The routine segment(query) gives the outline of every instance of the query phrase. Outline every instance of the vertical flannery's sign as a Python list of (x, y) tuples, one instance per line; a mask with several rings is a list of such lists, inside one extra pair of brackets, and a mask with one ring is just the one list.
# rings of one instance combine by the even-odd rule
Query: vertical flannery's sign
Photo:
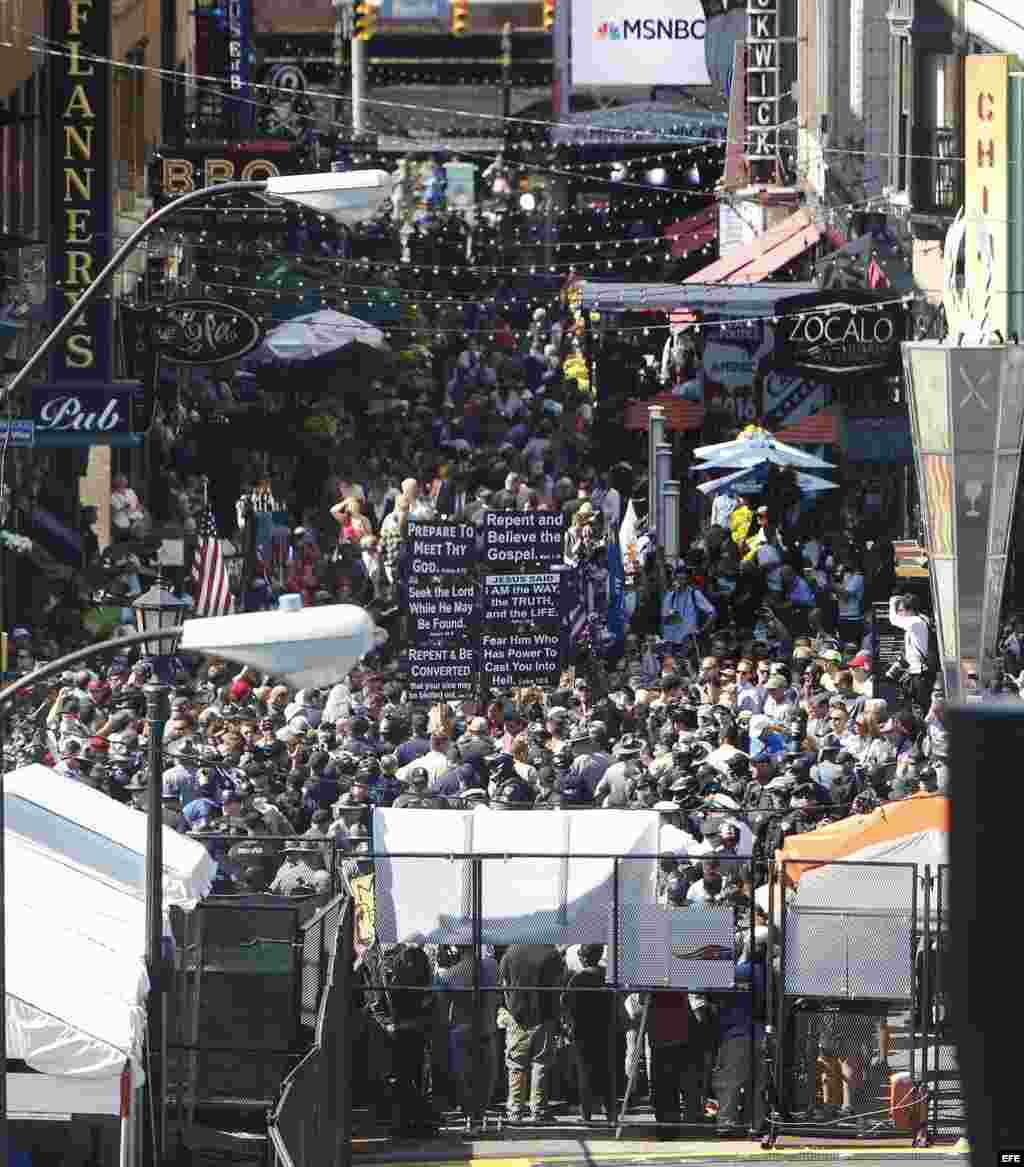
[[(112, 250), (112, 169), (111, 76), (108, 62), (111, 56), (111, 0), (49, 0), (49, 41), (64, 50), (50, 57), (51, 89), (49, 108), (51, 150), (51, 317), (54, 324), (77, 302), (110, 257)], [(51, 358), (50, 380), (54, 382), (78, 381), (107, 382), (112, 378), (112, 302), (104, 296), (86, 310)]]

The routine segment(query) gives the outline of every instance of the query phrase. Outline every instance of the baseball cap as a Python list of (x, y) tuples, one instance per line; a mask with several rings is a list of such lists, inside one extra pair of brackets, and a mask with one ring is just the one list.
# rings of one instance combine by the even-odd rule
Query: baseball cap
[(819, 659), (831, 662), (832, 663), (842, 663), (842, 655), (837, 649), (824, 649), (819, 655)]
[(862, 669), (866, 670), (871, 668), (872, 663), (871, 658), (868, 654), (861, 652), (856, 655), (849, 663), (848, 667), (856, 669)]

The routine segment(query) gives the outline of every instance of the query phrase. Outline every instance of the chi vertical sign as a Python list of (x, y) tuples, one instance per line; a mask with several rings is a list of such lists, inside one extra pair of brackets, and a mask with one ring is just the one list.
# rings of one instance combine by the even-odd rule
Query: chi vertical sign
[(779, 0), (747, 0), (747, 132), (746, 159), (754, 164), (752, 178), (758, 179), (768, 164), (776, 163), (778, 148), (779, 104), (781, 96), (781, 81), (779, 27)]
[[(51, 318), (55, 325), (80, 298), (109, 259), (112, 251), (112, 180), (111, 79), (108, 61), (111, 56), (111, 0), (50, 0), (48, 37), (65, 51), (50, 57), (51, 218), (50, 232)], [(112, 377), (112, 301), (100, 300), (87, 309), (51, 358), (50, 380), (54, 382), (82, 381), (107, 383)]]
[(1007, 290), (1010, 286), (1009, 235), (1010, 206), (1008, 176), (1010, 134), (1008, 113), (1011, 58), (1004, 55), (968, 55), (965, 66), (965, 154), (966, 282), (973, 301), (985, 311), (991, 332), (998, 331), (1006, 339), (1009, 330)]

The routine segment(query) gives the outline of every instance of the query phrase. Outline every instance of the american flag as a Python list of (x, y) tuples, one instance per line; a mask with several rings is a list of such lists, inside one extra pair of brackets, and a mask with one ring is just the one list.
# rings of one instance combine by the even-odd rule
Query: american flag
[(194, 595), (195, 615), (201, 617), (234, 614), (235, 602), (230, 590), (228, 575), (221, 553), (220, 544), (212, 511), (207, 505), (199, 526), (199, 539), (193, 560), (192, 573)]

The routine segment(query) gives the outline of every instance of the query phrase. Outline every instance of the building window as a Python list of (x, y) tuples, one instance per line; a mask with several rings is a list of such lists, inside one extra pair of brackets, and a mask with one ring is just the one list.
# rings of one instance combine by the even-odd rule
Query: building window
[(850, 112), (855, 119), (862, 119), (864, 115), (863, 72), (864, 54), (864, 0), (851, 0), (850, 9), (850, 33), (849, 37), (850, 47)]

